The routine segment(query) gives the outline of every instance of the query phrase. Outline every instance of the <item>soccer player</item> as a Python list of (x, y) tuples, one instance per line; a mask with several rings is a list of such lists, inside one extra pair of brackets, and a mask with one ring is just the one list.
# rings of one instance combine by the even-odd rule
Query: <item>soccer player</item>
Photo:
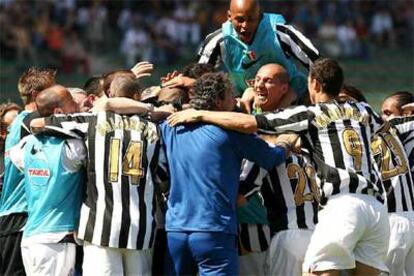
[(319, 195), (316, 173), (311, 161), (309, 158), (309, 153), (303, 150), (301, 154), (292, 154), (284, 163), (267, 171), (250, 162), (246, 162), (243, 170), (244, 178), (239, 185), (249, 191), (243, 195), (248, 198), (253, 191), (260, 190), (263, 197), (267, 212), (272, 238), (268, 251), (264, 267), (264, 274), (275, 275), (302, 275), (302, 266), (307, 248), (309, 244), (311, 236), (317, 220), (318, 201)]
[(382, 181), (386, 192), (390, 226), (390, 241), (387, 259), (387, 264), (390, 271), (390, 275), (412, 275), (414, 272), (414, 193), (413, 178), (410, 171), (407, 157), (403, 147), (398, 137), (397, 129), (391, 128), (388, 132), (379, 134), (373, 142), (372, 147), (373, 152), (381, 172)]
[(27, 202), (24, 193), (24, 175), (12, 163), (9, 157), (9, 152), (10, 148), (16, 145), (24, 136), (29, 134), (29, 119), (36, 116), (36, 109), (35, 98), (39, 92), (51, 86), (55, 83), (55, 71), (44, 69), (31, 68), (23, 73), (18, 82), (18, 90), (24, 105), (24, 111), (18, 114), (9, 129), (5, 144), (5, 170), (3, 188), (0, 201), (0, 275), (24, 275), (24, 269), (21, 257), (20, 243), (22, 235), (22, 231), (27, 219)]
[(385, 99), (383, 102), (381, 110), (382, 112), (382, 116), (384, 120), (393, 118), (394, 117), (412, 115), (414, 113), (411, 109), (407, 108), (408, 105), (414, 103), (414, 94), (407, 91), (400, 91), (394, 93)]
[[(389, 131), (380, 133), (373, 138), (372, 145), (372, 151), (381, 173), (381, 177), (386, 193), (390, 227), (390, 238), (387, 256), (387, 266), (390, 271), (390, 275), (412, 275), (414, 272), (414, 193), (413, 178), (410, 170), (406, 152), (400, 140), (402, 136), (396, 128), (390, 127)], [(353, 87), (344, 87), (342, 92), (349, 100), (358, 101), (366, 101), (360, 91)], [(384, 112), (383, 116), (387, 116), (388, 112)], [(403, 100), (400, 106), (405, 104)], [(386, 107), (385, 110), (390, 110)]]
[[(83, 165), (86, 160), (86, 150), (84, 144), (81, 140), (73, 139), (66, 139), (41, 134), (27, 136), (17, 145), (10, 149), (10, 158), (14, 165), (24, 172), (25, 177), (24, 181), (25, 193), (28, 204), (28, 219), (24, 229), (21, 245), (25, 270), (28, 275), (68, 275), (73, 272), (75, 263), (75, 241), (73, 235), (77, 228), (79, 220), (81, 199), (83, 195), (83, 189), (84, 176)], [(76, 112), (79, 108), (67, 89), (59, 85), (55, 85), (42, 91), (36, 98), (37, 108), (41, 116), (48, 116), (54, 114)]]
[(337, 62), (331, 59), (321, 59), (312, 64), (308, 81), (308, 87), (313, 105), (309, 107), (300, 106), (279, 112), (253, 116), (241, 114), (189, 110), (173, 114), (168, 119), (171, 124), (199, 121), (209, 122), (224, 127), (244, 132), (254, 132), (258, 129), (273, 133), (292, 131), (301, 134), (303, 146), (311, 152), (313, 161), (316, 165), (318, 175), (321, 180), (320, 187), (321, 193), (320, 204), (325, 207), (318, 214), (318, 221), (305, 257), (303, 268), (304, 273), (335, 275), (344, 269), (354, 269), (356, 274), (375, 274), (388, 269), (385, 264), (389, 235), (389, 226), (386, 209), (383, 205), (383, 191), (378, 170), (373, 161), (370, 144), (374, 134), (383, 130), (382, 121), (372, 110), (369, 105), (362, 103), (339, 103), (335, 100), (341, 89), (343, 82), (343, 71)]
[[(212, 125), (198, 124), (173, 128), (165, 122), (160, 126), (166, 150), (169, 170), (171, 177), (171, 187), (167, 203), (166, 224), (169, 260), (171, 261), (168, 273), (176, 275), (196, 274), (198, 268), (201, 275), (210, 274), (237, 275), (239, 267), (236, 244), (237, 239), (236, 204), (241, 163), (244, 158), (252, 160), (264, 167), (269, 168), (273, 167), (285, 159), (285, 149), (281, 147), (272, 148), (257, 137), (224, 130)], [(194, 95), (190, 102), (193, 107), (201, 109), (224, 111), (233, 110), (235, 104), (230, 81), (224, 73), (206, 73), (198, 79), (194, 88)]]
[(412, 174), (414, 175), (414, 107), (413, 109), (414, 101), (414, 96), (412, 93), (405, 91), (401, 91), (393, 94), (384, 100), (382, 107), (382, 116), (384, 120), (388, 120), (398, 131), (399, 137), (403, 145), (408, 158), (410, 169)]
[[(270, 244), (270, 231), (268, 217), (265, 206), (263, 204), (263, 197), (257, 192), (247, 194), (248, 196), (239, 193), (237, 215), (238, 213), (239, 233), (240, 273), (241, 275), (252, 274), (264, 274), (264, 266), (266, 258), (266, 252)], [(277, 64), (268, 64), (261, 67), (256, 75), (254, 86), (255, 97), (252, 106), (246, 109), (251, 110), (253, 114), (258, 114), (263, 112), (276, 110), (280, 101), (283, 96), (289, 89), (289, 79), (286, 70), (281, 66)], [(249, 169), (252, 167), (244, 165), (241, 174), (241, 183), (240, 190), (244, 190), (246, 180), (252, 179)]]
[[(243, 194), (250, 200), (253, 191), (260, 189), (267, 211), (268, 220), (271, 229), (272, 241), (265, 260), (261, 264), (265, 270), (258, 274), (285, 275), (301, 275), (304, 257), (317, 219), (318, 192), (315, 171), (307, 153), (303, 150), (301, 154), (293, 153), (286, 161), (268, 172), (249, 162), (243, 165), (241, 187), (245, 192), (247, 187), (255, 187)], [(289, 80), (287, 72), (283, 67), (277, 64), (268, 64), (261, 67), (256, 75), (254, 86), (255, 97), (252, 109), (254, 114), (274, 111), (278, 109), (281, 98), (289, 89)], [(257, 240), (262, 244), (265, 239), (252, 236), (253, 242)], [(250, 254), (245, 257), (241, 257), (240, 262), (247, 258)]]
[(319, 57), (319, 52), (308, 39), (292, 26), (287, 25), (282, 15), (278, 14), (261, 13), (258, 1), (254, 0), (231, 0), (228, 12), (228, 20), (223, 24), (222, 28), (208, 35), (203, 43), (199, 52), (199, 63), (206, 63), (215, 64), (222, 61), (229, 73), (237, 92), (236, 96), (240, 97), (245, 90), (253, 81), (258, 70), (263, 65), (269, 63), (277, 63), (283, 66), (288, 71), (291, 90), (282, 101), (282, 106), (288, 106), (297, 98), (303, 98), (306, 92), (306, 77), (296, 67), (289, 57), (293, 57), (307, 67)]
[[(84, 250), (83, 273), (87, 275), (151, 275), (151, 250), (154, 238), (155, 225), (154, 214), (156, 210), (155, 197), (156, 184), (154, 184), (155, 170), (157, 166), (160, 149), (160, 140), (157, 126), (146, 119), (137, 115), (128, 116), (121, 115), (111, 112), (100, 112), (98, 113), (80, 113), (69, 115), (53, 116), (32, 122), (32, 126), (41, 127), (45, 130), (62, 129), (76, 134), (84, 140), (88, 149), (87, 180), (86, 196), (82, 203), (80, 220), (77, 237), (84, 241)], [(131, 93), (128, 97), (132, 98), (135, 92), (132, 88)]]

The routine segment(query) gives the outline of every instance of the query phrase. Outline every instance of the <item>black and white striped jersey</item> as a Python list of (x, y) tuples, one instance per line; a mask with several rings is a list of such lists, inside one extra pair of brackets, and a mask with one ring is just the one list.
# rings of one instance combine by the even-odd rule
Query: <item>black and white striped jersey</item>
[(357, 193), (374, 195), (379, 200), (383, 201), (383, 189), (377, 165), (374, 162), (371, 150), (371, 141), (375, 133), (381, 129), (382, 119), (374, 112), (370, 106), (364, 103), (355, 103), (351, 102), (341, 103), (333, 100), (312, 106), (299, 106), (279, 112), (265, 114), (256, 116), (258, 128), (262, 131), (274, 133), (295, 132), (301, 134), (303, 147), (311, 153), (311, 158), (315, 165), (318, 175), (321, 180), (321, 194), (320, 203), (324, 206), (330, 196), (341, 193)]
[(263, 224), (252, 224), (242, 223), (238, 225), (238, 241), (239, 255), (243, 255), (247, 253), (254, 252), (263, 252), (267, 250), (270, 246), (271, 234), (270, 230), (269, 225)]
[(374, 139), (372, 143), (372, 152), (380, 170), (382, 182), (386, 191), (388, 212), (395, 212), (414, 211), (414, 198), (413, 194), (414, 190), (413, 184), (413, 180), (404, 148), (398, 136), (397, 130), (391, 127), (388, 132), (379, 133)]
[(51, 130), (59, 128), (76, 133), (84, 139), (88, 150), (87, 181), (86, 197), (83, 201), (78, 232), (79, 238), (93, 244), (106, 247), (135, 249), (139, 250), (151, 248), (153, 243), (155, 226), (154, 214), (156, 210), (155, 196), (154, 173), (159, 159), (160, 146), (158, 129), (156, 125), (136, 115), (130, 116), (120, 115), (109, 112), (100, 112), (96, 114), (83, 113), (46, 118), (46, 130)]
[(259, 190), (264, 200), (264, 204), (267, 210), (271, 233), (274, 234), (279, 231), (291, 229), (313, 229), (317, 221), (319, 190), (320, 181), (317, 177), (316, 172), (309, 158), (305, 156), (293, 154), (282, 164), (269, 171), (264, 170), (257, 165), (249, 161), (244, 164), (240, 187), (242, 192), (246, 197)]
[[(307, 38), (299, 31), (291, 25), (277, 24), (276, 27), (276, 35), (281, 46), (286, 56), (295, 58), (296, 59), (307, 68), (319, 57), (319, 52), (313, 45), (308, 38)], [(221, 58), (225, 55), (224, 51), (223, 36), (222, 30), (219, 29), (206, 36), (199, 49), (198, 53), (199, 59), (198, 63), (208, 63), (214, 65), (220, 64)]]
[(399, 117), (394, 118), (390, 120), (391, 125), (392, 125), (398, 130), (398, 134), (400, 139), (403, 144), (408, 159), (411, 172), (413, 177), (414, 177), (414, 115), (411, 116)]

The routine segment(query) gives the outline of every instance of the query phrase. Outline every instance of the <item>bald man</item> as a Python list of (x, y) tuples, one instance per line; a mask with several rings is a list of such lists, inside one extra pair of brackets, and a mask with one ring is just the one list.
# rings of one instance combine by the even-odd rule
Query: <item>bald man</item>
[[(238, 211), (241, 232), (239, 236), (240, 243), (243, 248), (249, 248), (251, 252), (240, 257), (240, 275), (301, 275), (304, 258), (317, 218), (317, 189), (314, 185), (316, 178), (314, 166), (306, 152), (302, 150), (301, 154), (294, 153), (283, 163), (269, 171), (261, 170), (258, 165), (247, 160), (242, 169), (240, 186), (260, 188), (261, 196), (245, 189), (239, 191), (248, 200)], [(256, 115), (266, 112), (273, 112), (278, 109), (282, 98), (289, 91), (289, 79), (287, 71), (280, 64), (270, 63), (261, 67), (256, 75), (253, 90), (255, 96), (252, 111)], [(303, 197), (299, 197), (295, 191), (303, 186)], [(260, 235), (261, 230), (265, 233), (269, 231), (270, 235)], [(255, 245), (256, 241), (260, 241), (260, 246)], [(265, 220), (258, 220), (264, 216)], [(249, 217), (249, 213), (255, 215)]]
[[(75, 244), (73, 234), (78, 227), (84, 178), (84, 163), (86, 156), (86, 150), (82, 141), (77, 139), (67, 139), (40, 134), (27, 136), (17, 145), (10, 150), (10, 158), (14, 165), (24, 173), (24, 188), (28, 206), (28, 218), (23, 233), (21, 247), (24, 266), (27, 275), (68, 275), (73, 272), (75, 263)], [(49, 116), (53, 114), (64, 114), (78, 111), (78, 106), (67, 89), (60, 85), (55, 85), (42, 91), (36, 98), (36, 106), (41, 116)]]
[(215, 65), (222, 62), (229, 73), (237, 91), (236, 96), (241, 96), (245, 89), (251, 85), (259, 68), (263, 65), (269, 63), (277, 63), (283, 66), (288, 72), (291, 91), (285, 95), (281, 103), (287, 106), (297, 98), (302, 98), (308, 89), (305, 75), (299, 71), (289, 57), (294, 57), (307, 68), (319, 57), (319, 52), (306, 37), (293, 27), (286, 24), (284, 17), (279, 14), (270, 14), (261, 12), (259, 4), (256, 0), (231, 0), (228, 12), (228, 20), (223, 24), (222, 28), (208, 35), (203, 43), (199, 52), (199, 63), (209, 63)]
[(78, 111), (78, 106), (71, 95), (68, 89), (67, 89), (61, 85), (54, 85), (44, 90), (37, 96), (36, 101), (36, 105), (39, 113), (42, 117), (46, 117), (55, 114), (69, 113), (73, 113)]
[(254, 86), (254, 104), (253, 113), (257, 114), (266, 111), (273, 111), (280, 107), (281, 99), (287, 94), (289, 90), (289, 78), (288, 74), (286, 70), (283, 66), (274, 63), (270, 63), (265, 65), (260, 68), (256, 75)]

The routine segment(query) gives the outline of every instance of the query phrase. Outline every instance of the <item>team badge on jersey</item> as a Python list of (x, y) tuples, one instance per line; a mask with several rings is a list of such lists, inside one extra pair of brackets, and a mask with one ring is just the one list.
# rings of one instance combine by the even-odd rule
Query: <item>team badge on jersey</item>
[(47, 169), (37, 169), (29, 168), (29, 176), (32, 177), (49, 177), (50, 175), (50, 171)]
[(45, 161), (41, 160), (37, 160), (31, 164), (32, 166), (28, 168), (28, 172), (29, 182), (33, 187), (41, 187), (47, 185), (51, 175), (51, 173)]
[(256, 53), (253, 51), (248, 51), (247, 54), (250, 59), (250, 60), (255, 61), (256, 59)]

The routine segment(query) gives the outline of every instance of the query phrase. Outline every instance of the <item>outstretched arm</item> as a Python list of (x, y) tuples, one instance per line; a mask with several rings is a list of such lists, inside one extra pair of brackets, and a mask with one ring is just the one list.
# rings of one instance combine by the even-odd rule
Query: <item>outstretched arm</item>
[(115, 113), (122, 114), (129, 114), (150, 115), (156, 121), (164, 119), (172, 113), (168, 111), (168, 108), (164, 107), (154, 108), (154, 106), (150, 104), (144, 103), (127, 98), (121, 97), (111, 98), (107, 99), (104, 103), (94, 107), (92, 110), (93, 112), (106, 111), (111, 111)]
[(192, 109), (188, 109), (180, 112), (175, 113), (169, 116), (167, 120), (170, 125), (173, 126), (180, 124), (202, 122), (213, 124), (223, 128), (240, 132), (245, 133), (255, 133), (257, 130), (257, 125), (255, 117), (251, 115), (240, 113), (230, 112), (208, 111), (196, 110)]
[(152, 105), (136, 101), (128, 98), (120, 97), (115, 97), (113, 98), (109, 98), (102, 102), (98, 105), (95, 105), (91, 111), (93, 112), (106, 111), (111, 111), (115, 113), (124, 114), (145, 114), (149, 111), (151, 111)]

